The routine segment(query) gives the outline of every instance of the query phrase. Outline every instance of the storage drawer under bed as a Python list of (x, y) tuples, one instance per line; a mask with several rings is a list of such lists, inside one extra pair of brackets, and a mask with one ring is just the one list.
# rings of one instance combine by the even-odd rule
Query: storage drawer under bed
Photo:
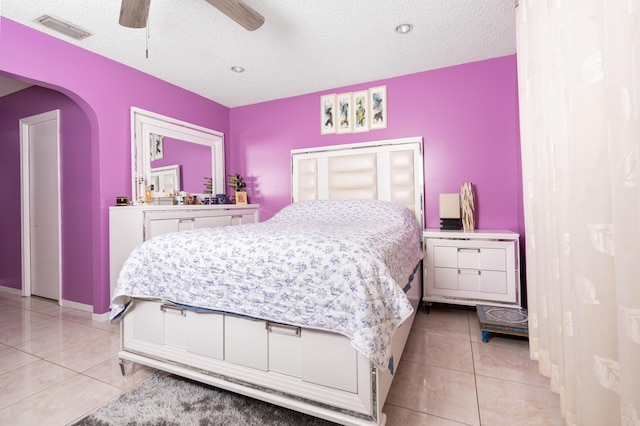
[(223, 345), (224, 331), (224, 316), (216, 313), (204, 313), (200, 315), (171, 305), (156, 302), (135, 300), (124, 318), (123, 350), (127, 348), (127, 344), (137, 340), (156, 345), (173, 347), (188, 352), (220, 360), (224, 359)]
[(170, 361), (181, 363), (196, 357), (227, 362), (269, 372), (295, 377), (307, 382), (355, 393), (358, 393), (358, 356), (347, 337), (332, 333), (269, 322), (210, 312), (197, 312), (154, 301), (134, 300), (123, 320), (123, 350), (135, 349), (137, 345), (151, 346), (156, 354)]

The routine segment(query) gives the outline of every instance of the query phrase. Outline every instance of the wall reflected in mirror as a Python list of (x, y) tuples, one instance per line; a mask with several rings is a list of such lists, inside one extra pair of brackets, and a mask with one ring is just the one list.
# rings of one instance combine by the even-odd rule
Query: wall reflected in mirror
[[(154, 192), (164, 193), (168, 194), (181, 191), (192, 193), (204, 193), (207, 178), (211, 176), (212, 162), (211, 147), (150, 133), (152, 158), (151, 164), (152, 182), (154, 186)], [(177, 171), (177, 176), (173, 182), (173, 175)], [(176, 165), (177, 169), (167, 169)]]

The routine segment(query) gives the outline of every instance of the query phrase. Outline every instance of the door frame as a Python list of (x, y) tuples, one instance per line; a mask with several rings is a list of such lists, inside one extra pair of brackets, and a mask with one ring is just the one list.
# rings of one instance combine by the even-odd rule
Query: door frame
[(29, 142), (30, 138), (31, 127), (47, 121), (55, 120), (56, 124), (57, 183), (58, 213), (58, 242), (58, 302), (60, 306), (62, 299), (62, 264), (61, 189), (60, 150), (60, 110), (56, 109), (20, 119), (20, 147), (21, 175), (21, 232), (22, 254), (22, 296), (31, 296), (31, 240), (30, 223), (31, 211), (30, 188), (31, 175)]

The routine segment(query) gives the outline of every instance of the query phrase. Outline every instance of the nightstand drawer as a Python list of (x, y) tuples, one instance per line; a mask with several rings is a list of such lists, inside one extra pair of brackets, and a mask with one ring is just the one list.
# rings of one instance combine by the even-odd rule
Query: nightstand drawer
[(434, 270), (433, 284), (434, 290), (454, 290), (462, 292), (478, 292), (504, 295), (508, 293), (507, 284), (507, 274), (503, 271), (493, 271), (472, 269), (440, 268), (435, 267)]
[(490, 248), (482, 247), (480, 248), (457, 248), (457, 252), (458, 268), (469, 269), (504, 271), (506, 270), (506, 248)]
[(435, 267), (434, 270), (433, 285), (434, 289), (445, 290), (458, 290), (458, 268), (443, 268)]
[(435, 267), (446, 268), (458, 268), (458, 251), (457, 247), (434, 245), (433, 250), (433, 263)]
[(453, 268), (506, 271), (507, 267), (506, 256), (506, 251), (512, 244), (500, 242), (485, 242), (486, 245), (492, 245), (497, 248), (478, 246), (470, 247), (452, 246), (452, 241), (444, 240), (433, 243), (433, 267)]
[(496, 295), (500, 294), (505, 295), (507, 294), (507, 279), (506, 272), (482, 270), (458, 269), (458, 289), (462, 291), (469, 291), (485, 293), (490, 293)]

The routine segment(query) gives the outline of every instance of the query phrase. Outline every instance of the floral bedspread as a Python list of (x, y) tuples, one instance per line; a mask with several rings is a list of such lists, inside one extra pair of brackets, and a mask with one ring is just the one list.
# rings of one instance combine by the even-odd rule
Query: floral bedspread
[(111, 319), (116, 320), (122, 315), (131, 298), (157, 299), (298, 326), (335, 332), (348, 336), (353, 347), (381, 368), (387, 369), (391, 358), (391, 337), (396, 328), (412, 314), (412, 306), (402, 290), (422, 256), (420, 246), (420, 230), (410, 210), (403, 206), (385, 201), (363, 200), (315, 200), (291, 204), (265, 222), (165, 234), (145, 242), (132, 252), (122, 268), (112, 302)]

